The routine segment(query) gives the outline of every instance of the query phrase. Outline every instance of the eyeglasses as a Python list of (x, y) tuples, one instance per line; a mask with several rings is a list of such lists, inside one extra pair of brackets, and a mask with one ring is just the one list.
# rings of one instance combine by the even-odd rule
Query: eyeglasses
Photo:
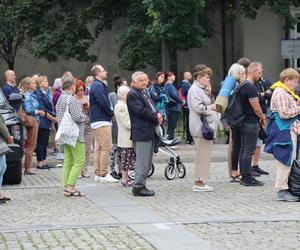
[(78, 89), (77, 92), (84, 92), (84, 90), (82, 89)]

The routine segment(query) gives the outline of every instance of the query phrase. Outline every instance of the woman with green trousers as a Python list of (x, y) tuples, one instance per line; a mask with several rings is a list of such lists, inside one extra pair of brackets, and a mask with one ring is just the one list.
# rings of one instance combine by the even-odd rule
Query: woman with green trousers
[(79, 135), (75, 147), (69, 146), (71, 145), (64, 144), (64, 162), (63, 167), (62, 180), (64, 188), (64, 195), (67, 197), (76, 196), (81, 197), (85, 194), (77, 190), (75, 186), (77, 181), (77, 179), (81, 172), (81, 170), (85, 163), (85, 151), (84, 128), (84, 123), (87, 118), (87, 116), (82, 112), (82, 108), (80, 103), (74, 96), (76, 88), (76, 84), (74, 78), (71, 76), (66, 76), (62, 78), (62, 93), (59, 99), (56, 107), (57, 111), (58, 125), (60, 126), (62, 119), (67, 107), (68, 107), (71, 117), (77, 125), (79, 129)]

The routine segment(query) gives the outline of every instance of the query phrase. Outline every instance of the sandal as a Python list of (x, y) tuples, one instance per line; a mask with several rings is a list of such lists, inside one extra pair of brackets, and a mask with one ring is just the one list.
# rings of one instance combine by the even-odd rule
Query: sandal
[(134, 184), (130, 181), (126, 181), (126, 182), (121, 181), (122, 186), (125, 187), (132, 187), (133, 185)]
[(4, 197), (0, 198), (1, 201), (11, 201), (11, 199), (7, 197)]
[(240, 175), (235, 176), (231, 175), (231, 180), (230, 181), (231, 183), (240, 182)]
[(77, 190), (73, 191), (64, 190), (65, 194), (63, 195), (66, 197), (72, 197), (70, 196), (77, 197), (84, 197), (85, 195), (85, 194)]

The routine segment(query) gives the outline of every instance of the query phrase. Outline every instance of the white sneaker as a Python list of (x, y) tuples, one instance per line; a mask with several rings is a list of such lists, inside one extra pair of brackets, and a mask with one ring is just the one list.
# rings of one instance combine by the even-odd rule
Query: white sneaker
[(100, 176), (96, 175), (94, 177), (94, 181), (96, 182), (100, 181)]
[(120, 181), (114, 178), (109, 174), (108, 174), (104, 177), (100, 177), (100, 182), (109, 182), (114, 183)]
[(180, 149), (180, 146), (176, 145), (172, 146), (170, 146), (171, 149), (176, 150)]
[(193, 184), (193, 188), (192, 191), (197, 192), (210, 192), (214, 190), (214, 188), (209, 186), (205, 184), (204, 186), (194, 185)]

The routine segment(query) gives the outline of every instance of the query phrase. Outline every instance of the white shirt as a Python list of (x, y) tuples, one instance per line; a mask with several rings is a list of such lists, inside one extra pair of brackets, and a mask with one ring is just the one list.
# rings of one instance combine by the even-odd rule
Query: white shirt
[(99, 122), (94, 122), (90, 124), (91, 128), (93, 129), (97, 129), (101, 127), (108, 126), (112, 126), (112, 123), (107, 121), (97, 121)]

